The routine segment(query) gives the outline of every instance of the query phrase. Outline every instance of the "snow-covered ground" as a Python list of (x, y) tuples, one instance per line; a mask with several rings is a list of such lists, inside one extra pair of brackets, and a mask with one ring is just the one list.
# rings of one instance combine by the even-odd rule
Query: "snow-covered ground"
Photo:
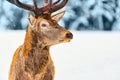
[[(55, 80), (120, 80), (120, 32), (79, 32), (74, 32), (74, 39), (69, 43), (65, 43), (54, 46), (51, 48), (51, 52), (55, 65), (56, 71), (55, 76)], [(11, 62), (12, 56), (15, 50), (19, 45), (23, 43), (25, 32), (26, 31), (7, 31), (5, 32), (0, 32), (0, 80), (8, 80), (8, 75), (9, 67)]]

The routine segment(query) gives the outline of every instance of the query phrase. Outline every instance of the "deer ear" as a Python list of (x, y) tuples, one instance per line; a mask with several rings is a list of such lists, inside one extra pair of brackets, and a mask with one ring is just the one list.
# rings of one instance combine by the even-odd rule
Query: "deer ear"
[(34, 15), (30, 14), (29, 14), (28, 18), (30, 26), (31, 25), (33, 24), (35, 19)]
[(62, 18), (65, 13), (65, 11), (64, 11), (62, 12), (61, 12), (52, 16), (52, 19), (57, 21), (57, 22)]

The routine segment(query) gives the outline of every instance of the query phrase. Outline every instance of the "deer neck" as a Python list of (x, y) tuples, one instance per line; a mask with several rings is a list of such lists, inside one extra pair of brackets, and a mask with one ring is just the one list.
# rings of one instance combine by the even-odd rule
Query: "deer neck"
[(46, 45), (43, 38), (41, 34), (36, 31), (28, 29), (27, 29), (24, 43), (24, 51), (23, 55), (26, 56), (30, 54), (28, 53), (42, 54), (43, 54), (44, 51), (49, 51), (49, 46)]
[(45, 45), (45, 44), (42, 39), (41, 35), (36, 32), (32, 31), (29, 30), (29, 28), (26, 32), (26, 35), (24, 43), (23, 55), (25, 58), (25, 68), (26, 72), (28, 72), (32, 74), (34, 76), (39, 73), (43, 70), (44, 70), (45, 67), (49, 61), (49, 47)]

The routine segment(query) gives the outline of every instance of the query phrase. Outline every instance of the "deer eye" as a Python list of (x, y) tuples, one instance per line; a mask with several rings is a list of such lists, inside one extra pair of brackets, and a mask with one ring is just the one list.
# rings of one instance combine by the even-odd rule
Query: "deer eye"
[(47, 27), (47, 25), (43, 23), (43, 24), (40, 25), (43, 27)]
[(41, 21), (40, 26), (43, 27), (48, 27), (49, 25), (50, 24), (46, 21)]

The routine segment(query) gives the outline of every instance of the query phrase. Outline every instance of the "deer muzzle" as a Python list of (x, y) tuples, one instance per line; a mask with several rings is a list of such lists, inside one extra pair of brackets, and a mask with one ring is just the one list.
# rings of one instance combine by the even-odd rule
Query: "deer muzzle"
[(73, 34), (70, 32), (66, 34), (66, 38), (73, 39)]

